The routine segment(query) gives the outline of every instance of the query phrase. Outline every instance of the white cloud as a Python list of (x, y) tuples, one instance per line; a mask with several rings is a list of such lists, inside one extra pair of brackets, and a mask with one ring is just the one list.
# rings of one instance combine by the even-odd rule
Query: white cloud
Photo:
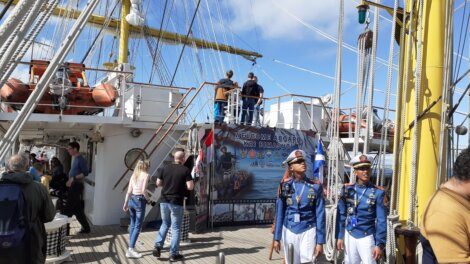
[[(332, 35), (336, 35), (339, 9), (339, 0), (320, 1), (316, 0), (257, 0), (251, 1), (229, 0), (227, 3), (229, 10), (233, 12), (231, 27), (237, 31), (251, 31), (256, 27), (257, 31), (265, 38), (278, 39), (288, 39), (297, 40), (309, 37), (312, 35), (305, 35), (306, 27), (286, 12), (288, 12), (306, 23), (314, 26)], [(357, 19), (357, 12), (355, 8), (355, 3), (349, 1), (345, 1), (345, 26)]]

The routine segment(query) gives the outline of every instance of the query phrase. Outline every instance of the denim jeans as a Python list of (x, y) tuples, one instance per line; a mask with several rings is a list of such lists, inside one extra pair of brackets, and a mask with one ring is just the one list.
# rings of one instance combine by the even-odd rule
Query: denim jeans
[(224, 119), (225, 115), (225, 108), (228, 104), (227, 102), (219, 101), (215, 101), (214, 106), (214, 121), (217, 122), (222, 123)]
[(253, 126), (261, 126), (260, 116), (261, 110), (261, 106), (257, 104), (254, 107), (253, 122)]
[[(242, 113), (241, 120), (241, 124), (250, 125), (251, 125), (253, 117), (254, 106), (256, 102), (256, 99), (251, 98), (247, 98), (243, 100)], [(246, 120), (246, 124), (245, 122)]]
[(130, 226), (129, 230), (130, 234), (130, 242), (129, 247), (134, 248), (142, 227), (142, 224), (144, 219), (146, 206), (146, 198), (142, 195), (132, 195), (128, 203), (129, 210), (130, 216)]
[(174, 255), (179, 254), (180, 232), (182, 222), (183, 218), (183, 206), (169, 203), (161, 203), (160, 206), (162, 220), (162, 224), (159, 230), (155, 244), (155, 247), (163, 248), (164, 243), (168, 230), (171, 224), (172, 232), (172, 237), (170, 243), (170, 256)]

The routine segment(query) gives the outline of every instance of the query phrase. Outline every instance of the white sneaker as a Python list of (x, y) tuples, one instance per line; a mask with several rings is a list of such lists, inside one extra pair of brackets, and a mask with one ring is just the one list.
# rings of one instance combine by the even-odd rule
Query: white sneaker
[(126, 257), (129, 258), (141, 258), (142, 256), (141, 254), (137, 252), (133, 249), (128, 249), (126, 253)]

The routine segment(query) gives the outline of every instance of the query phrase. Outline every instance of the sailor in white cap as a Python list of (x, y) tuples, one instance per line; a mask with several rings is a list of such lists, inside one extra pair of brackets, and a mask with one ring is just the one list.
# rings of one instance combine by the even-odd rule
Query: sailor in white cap
[(317, 256), (323, 252), (323, 244), (325, 244), (325, 205), (322, 186), (315, 183), (306, 176), (307, 167), (305, 161), (305, 152), (301, 150), (294, 150), (282, 164), (288, 167), (281, 183), (278, 197), (276, 203), (276, 217), (274, 235), (274, 248), (279, 254), (280, 246), (280, 240), (282, 239), (285, 254), (287, 260), (288, 245), (293, 243), (294, 253), (294, 262), (286, 264), (310, 263), (314, 263)]
[(383, 190), (370, 183), (372, 157), (365, 155), (358, 155), (352, 159), (350, 163), (353, 168), (357, 179), (356, 183), (345, 185), (340, 199), (338, 203), (338, 218), (337, 249), (341, 251), (345, 248), (345, 263), (358, 263), (369, 264), (374, 263), (382, 257), (386, 241), (386, 208), (384, 200), (385, 194)]

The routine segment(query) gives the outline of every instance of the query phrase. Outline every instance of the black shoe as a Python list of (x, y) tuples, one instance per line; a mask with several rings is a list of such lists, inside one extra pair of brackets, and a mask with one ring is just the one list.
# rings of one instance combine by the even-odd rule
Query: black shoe
[(169, 259), (170, 262), (175, 262), (183, 259), (184, 257), (183, 255), (179, 254), (174, 254), (176, 255), (171, 255)]
[(81, 229), (81, 230), (76, 233), (79, 234), (88, 234), (92, 231), (88, 229), (89, 230), (83, 229)]
[(153, 256), (157, 257), (158, 259), (161, 255), (161, 248), (159, 247), (155, 247), (152, 252)]

